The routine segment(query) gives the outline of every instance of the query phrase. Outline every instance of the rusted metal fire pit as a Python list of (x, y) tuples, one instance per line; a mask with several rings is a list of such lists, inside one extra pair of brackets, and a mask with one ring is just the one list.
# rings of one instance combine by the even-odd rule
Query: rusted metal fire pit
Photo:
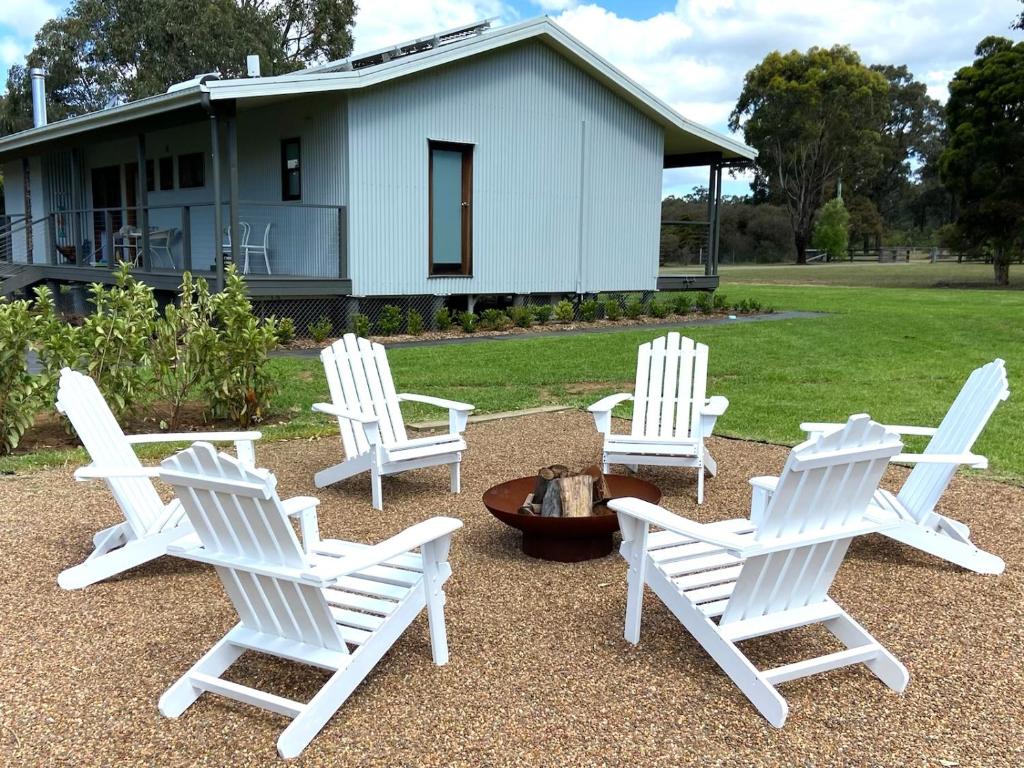
[[(522, 551), (531, 557), (562, 562), (577, 562), (606, 556), (612, 551), (613, 543), (612, 534), (619, 529), (617, 516), (613, 513), (581, 517), (549, 517), (521, 514), (517, 511), (524, 499), (534, 489), (536, 475), (508, 481), (490, 488), (483, 494), (483, 503), (496, 519), (523, 532)], [(605, 476), (611, 498), (634, 497), (656, 504), (661, 501), (661, 491), (656, 485), (634, 477), (610, 474)]]

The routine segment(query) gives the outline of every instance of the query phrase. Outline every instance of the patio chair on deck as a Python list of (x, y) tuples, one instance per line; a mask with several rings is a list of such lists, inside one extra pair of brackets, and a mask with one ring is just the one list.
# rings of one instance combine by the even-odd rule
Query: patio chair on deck
[[(396, 393), (384, 346), (347, 334), (320, 353), (333, 402), (313, 404), (313, 410), (337, 417), (346, 460), (341, 463), (318, 472), (313, 479), (317, 487), (323, 487), (367, 471), (371, 472), (372, 506), (382, 510), (382, 476), (418, 468), (445, 465), (449, 467), (452, 493), (460, 493), (460, 459), (467, 446), (461, 435), (474, 405), (420, 395)], [(417, 402), (449, 409), (449, 431), (445, 434), (408, 439), (400, 407), (400, 401)]]
[[(276, 743), (281, 757), (296, 758), (335, 713), (425, 607), (427, 614), (433, 659), (438, 666), (448, 661), (443, 585), (452, 573), (447, 559), (452, 533), (462, 526), (461, 520), (435, 516), (373, 546), (316, 537), (315, 498), (293, 499), (312, 519), (303, 529), (305, 545), (301, 545), (288, 522), (288, 505), (280, 500), (273, 475), (216, 452), (210, 444), (197, 443), (189, 449), (163, 461), (159, 478), (173, 487), (200, 541), (175, 545), (173, 554), (214, 566), (240, 621), (159, 698), (160, 713), (177, 718), (206, 691), (293, 718)], [(306, 704), (223, 679), (222, 674), (246, 651), (255, 651), (328, 670), (333, 674)]]
[[(771, 724), (782, 728), (789, 706), (776, 689), (777, 684), (860, 662), (892, 689), (902, 692), (910, 677), (901, 663), (827, 595), (853, 537), (883, 529), (886, 524), (866, 518), (866, 511), (890, 458), (902, 449), (898, 436), (861, 415), (852, 417), (842, 429), (806, 441), (792, 449), (772, 499), (758, 521), (739, 519), (700, 524), (638, 499), (612, 500), (608, 506), (618, 513), (623, 539), (620, 552), (628, 562), (625, 638), (638, 644), (644, 588), (647, 584)], [(757, 669), (737, 645), (742, 640), (820, 623), (845, 646), (844, 650), (762, 671)], [(652, 524), (663, 530), (650, 532)]]
[(253, 441), (260, 438), (260, 432), (233, 432), (135, 435), (125, 436), (94, 381), (84, 374), (65, 368), (61, 373), (56, 406), (70, 421), (92, 460), (91, 464), (74, 472), (77, 480), (100, 479), (105, 481), (124, 517), (123, 521), (99, 532), (93, 537), (94, 549), (85, 561), (60, 573), (58, 583), (64, 590), (77, 589), (105, 579), (165, 554), (170, 543), (193, 532), (177, 500), (165, 504), (160, 498), (151, 479), (158, 470), (143, 467), (132, 446), (145, 443), (178, 442), (199, 439), (234, 442), (240, 458), (250, 463), (254, 461)]
[(262, 256), (265, 263), (266, 275), (272, 274), (269, 259), (269, 238), (272, 224), (267, 222), (263, 234), (262, 245), (252, 244), (247, 241), (250, 239), (246, 236), (246, 241), (243, 245), (244, 259), (242, 274), (249, 274), (250, 270), (249, 265), (250, 253), (258, 256)]

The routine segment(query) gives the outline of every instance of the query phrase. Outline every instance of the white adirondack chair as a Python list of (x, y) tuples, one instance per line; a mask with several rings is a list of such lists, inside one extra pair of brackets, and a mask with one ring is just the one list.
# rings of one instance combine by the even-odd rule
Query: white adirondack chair
[[(783, 727), (789, 707), (775, 687), (779, 683), (861, 662), (893, 690), (902, 691), (908, 682), (907, 669), (827, 595), (853, 536), (878, 530), (883, 524), (868, 519), (864, 514), (889, 460), (902, 448), (898, 437), (862, 415), (852, 417), (843, 429), (805, 442), (792, 450), (774, 495), (757, 526), (742, 518), (702, 525), (637, 499), (619, 499), (608, 503), (618, 514), (623, 537), (621, 552), (629, 564), (625, 638), (632, 643), (638, 643), (644, 585), (649, 586), (773, 726)], [(736, 644), (743, 640), (820, 622), (845, 646), (845, 650), (763, 671), (756, 668)], [(663, 529), (650, 533), (651, 524)]]
[[(673, 332), (639, 346), (634, 394), (622, 393), (608, 396), (590, 406), (598, 431), (604, 435), (603, 470), (608, 473), (610, 463), (625, 464), (635, 471), (640, 464), (697, 467), (697, 502), (703, 503), (705, 471), (714, 476), (718, 465), (705, 447), (704, 440), (711, 435), (716, 421), (728, 408), (728, 400), (721, 396), (706, 398), (708, 346)], [(630, 435), (613, 434), (611, 419), (613, 407), (632, 399), (634, 406)]]
[[(297, 757), (422, 610), (426, 607), (434, 662), (441, 666), (448, 661), (443, 585), (452, 573), (447, 558), (452, 533), (463, 525), (457, 518), (434, 517), (374, 546), (317, 538), (315, 516), (316, 498), (294, 500), (308, 511), (302, 546), (288, 522), (288, 511), (277, 495), (275, 477), (220, 453), (207, 443), (196, 443), (193, 447), (163, 461), (159, 477), (173, 487), (201, 542), (198, 546), (180, 542), (171, 547), (173, 554), (214, 566), (241, 621), (160, 697), (159, 710), (166, 717), (177, 718), (204, 692), (212, 692), (293, 718), (277, 740), (278, 753), (285, 758)], [(222, 675), (244, 651), (255, 651), (333, 671), (331, 676), (310, 701), (305, 704), (223, 679)]]
[(66, 367), (61, 373), (56, 404), (57, 409), (69, 419), (92, 460), (91, 464), (75, 472), (77, 480), (104, 479), (126, 520), (99, 532), (93, 537), (94, 549), (85, 561), (60, 573), (57, 582), (64, 590), (77, 589), (105, 579), (165, 554), (170, 542), (192, 533), (178, 501), (164, 504), (153, 485), (152, 478), (158, 469), (143, 467), (132, 446), (145, 443), (190, 441), (197, 438), (214, 441), (234, 442), (240, 459), (253, 463), (253, 441), (260, 438), (260, 432), (237, 432), (124, 435), (93, 379)]
[[(969, 526), (936, 512), (935, 508), (959, 466), (963, 464), (975, 468), (987, 468), (987, 458), (972, 453), (972, 448), (998, 404), (1010, 396), (1004, 360), (997, 359), (973, 371), (938, 427), (886, 426), (888, 430), (901, 434), (931, 436), (929, 443), (922, 454), (899, 454), (892, 461), (916, 464), (897, 495), (881, 488), (876, 492), (871, 513), (883, 520), (895, 520), (898, 524), (885, 530), (885, 535), (978, 573), (999, 575), (1006, 566), (1001, 558), (976, 547), (971, 540)], [(755, 478), (753, 508), (755, 517), (764, 506), (774, 486), (775, 478)], [(840, 428), (839, 424), (805, 423), (800, 427), (812, 435)]]
[[(313, 404), (313, 410), (337, 417), (346, 460), (341, 463), (318, 472), (313, 479), (317, 487), (323, 487), (367, 471), (371, 472), (372, 504), (375, 509), (382, 509), (382, 476), (417, 468), (444, 465), (449, 467), (452, 493), (460, 493), (460, 459), (467, 446), (461, 435), (474, 405), (421, 395), (396, 392), (384, 347), (352, 334), (347, 334), (321, 352), (332, 403)], [(449, 409), (449, 433), (439, 435), (408, 439), (400, 407), (401, 401), (418, 402)]]

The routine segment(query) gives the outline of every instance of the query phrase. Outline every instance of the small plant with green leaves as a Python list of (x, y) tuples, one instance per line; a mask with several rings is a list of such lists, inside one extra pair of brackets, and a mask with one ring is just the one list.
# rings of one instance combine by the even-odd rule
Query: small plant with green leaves
[(514, 326), (521, 328), (528, 328), (532, 326), (534, 321), (534, 313), (529, 306), (523, 306), (510, 307), (508, 314)]
[(588, 299), (582, 302), (581, 302), (579, 310), (581, 319), (586, 322), (593, 322), (597, 320), (597, 317), (599, 305), (596, 299)]
[(325, 315), (321, 315), (318, 319), (309, 324), (307, 329), (311, 339), (318, 344), (323, 342), (332, 335), (334, 330), (333, 323), (329, 317)]
[(419, 336), (424, 332), (424, 320), (422, 314), (414, 309), (410, 309), (406, 318), (406, 327), (407, 331), (410, 335)]
[(663, 319), (668, 317), (671, 311), (671, 307), (667, 302), (655, 299), (652, 299), (649, 304), (648, 310), (650, 315), (654, 318), (659, 319)]
[(720, 311), (725, 310), (730, 306), (725, 295), (717, 292), (712, 294), (712, 309)]
[(294, 341), (297, 335), (297, 330), (293, 318), (289, 317), (285, 317), (278, 320), (275, 318), (277, 324), (278, 334), (278, 342), (282, 345), (287, 345)]
[(477, 315), (470, 311), (464, 311), (458, 314), (458, 321), (461, 328), (465, 333), (474, 333), (477, 328)]
[(38, 322), (28, 302), (22, 300), (10, 302), (0, 299), (0, 404), (0, 454), (10, 453), (19, 443), (24, 434), (33, 424), (36, 411), (40, 404), (39, 397), (45, 383), (42, 378), (31, 375), (28, 370), (28, 352), (37, 332)]
[(627, 318), (635, 320), (644, 315), (645, 309), (643, 300), (639, 297), (631, 297), (626, 303), (624, 311)]
[(178, 304), (171, 302), (165, 307), (164, 316), (157, 321), (152, 346), (151, 367), (159, 397), (170, 404), (171, 410), (168, 427), (172, 432), (178, 429), (183, 406), (193, 397), (207, 374), (208, 364), (212, 357), (215, 332), (211, 324), (212, 318), (211, 297), (206, 279), (194, 280), (189, 271), (182, 275)]
[(713, 300), (710, 293), (702, 292), (696, 296), (695, 306), (698, 311), (702, 313), (707, 314), (711, 312), (713, 308)]
[(564, 323), (569, 323), (574, 319), (575, 313), (573, 305), (569, 300), (563, 299), (556, 304), (554, 308), (554, 316), (557, 321)]
[(614, 297), (603, 300), (602, 307), (605, 318), (610, 321), (616, 321), (622, 318), (622, 307), (619, 299)]
[(532, 310), (535, 321), (539, 325), (545, 325), (551, 320), (554, 310), (553, 305), (545, 303), (533, 306)]
[(363, 338), (368, 338), (371, 331), (371, 324), (370, 319), (367, 315), (360, 313), (354, 313), (350, 319), (350, 325), (353, 333), (357, 336)]
[(385, 336), (391, 336), (400, 332), (403, 320), (401, 308), (393, 304), (389, 304), (384, 306), (377, 324), (381, 334)]
[(65, 367), (76, 369), (80, 367), (84, 355), (81, 325), (71, 324), (56, 308), (51, 290), (45, 286), (38, 286), (34, 290), (33, 312), (37, 319), (36, 339), (33, 346), (37, 354), (46, 391), (46, 399), (50, 401), (55, 399), (57, 386), (61, 369)]
[(685, 293), (678, 293), (673, 299), (672, 307), (675, 314), (680, 315), (685, 315), (689, 314), (693, 311), (694, 301), (693, 297), (689, 294)]
[(478, 325), (481, 330), (492, 331), (499, 331), (508, 329), (512, 324), (511, 320), (502, 310), (495, 308), (488, 308), (483, 310), (480, 316)]
[(453, 324), (453, 319), (450, 310), (446, 307), (441, 307), (434, 313), (434, 324), (437, 329), (438, 330), (443, 332), (451, 329)]
[(261, 320), (254, 315), (246, 291), (245, 283), (233, 264), (227, 269), (225, 286), (222, 291), (211, 296), (212, 322), (215, 334), (209, 359), (209, 373), (204, 386), (213, 417), (228, 419), (245, 429), (263, 420), (276, 386), (268, 364), (268, 354), (277, 344), (277, 328), (274, 319)]

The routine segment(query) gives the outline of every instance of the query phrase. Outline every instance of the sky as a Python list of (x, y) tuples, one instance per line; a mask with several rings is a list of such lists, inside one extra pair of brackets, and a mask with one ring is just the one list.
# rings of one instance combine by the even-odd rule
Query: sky
[[(744, 74), (770, 52), (846, 43), (858, 51), (866, 63), (906, 64), (935, 98), (945, 102), (948, 82), (958, 68), (971, 63), (976, 42), (993, 33), (1021, 40), (1024, 36), (1008, 28), (1023, 8), (1018, 0), (682, 0), (676, 1), (640, 0), (357, 0), (359, 7), (354, 33), (357, 54), (483, 18), (495, 18), (497, 24), (508, 24), (546, 14), (566, 30), (688, 118), (727, 134), (727, 119), (741, 89)], [(0, 67), (22, 62), (40, 25), (66, 8), (64, 0), (0, 0)], [(703, 169), (665, 171), (664, 194), (683, 194), (707, 182)], [(725, 180), (723, 192), (740, 195), (748, 191), (746, 180)]]

